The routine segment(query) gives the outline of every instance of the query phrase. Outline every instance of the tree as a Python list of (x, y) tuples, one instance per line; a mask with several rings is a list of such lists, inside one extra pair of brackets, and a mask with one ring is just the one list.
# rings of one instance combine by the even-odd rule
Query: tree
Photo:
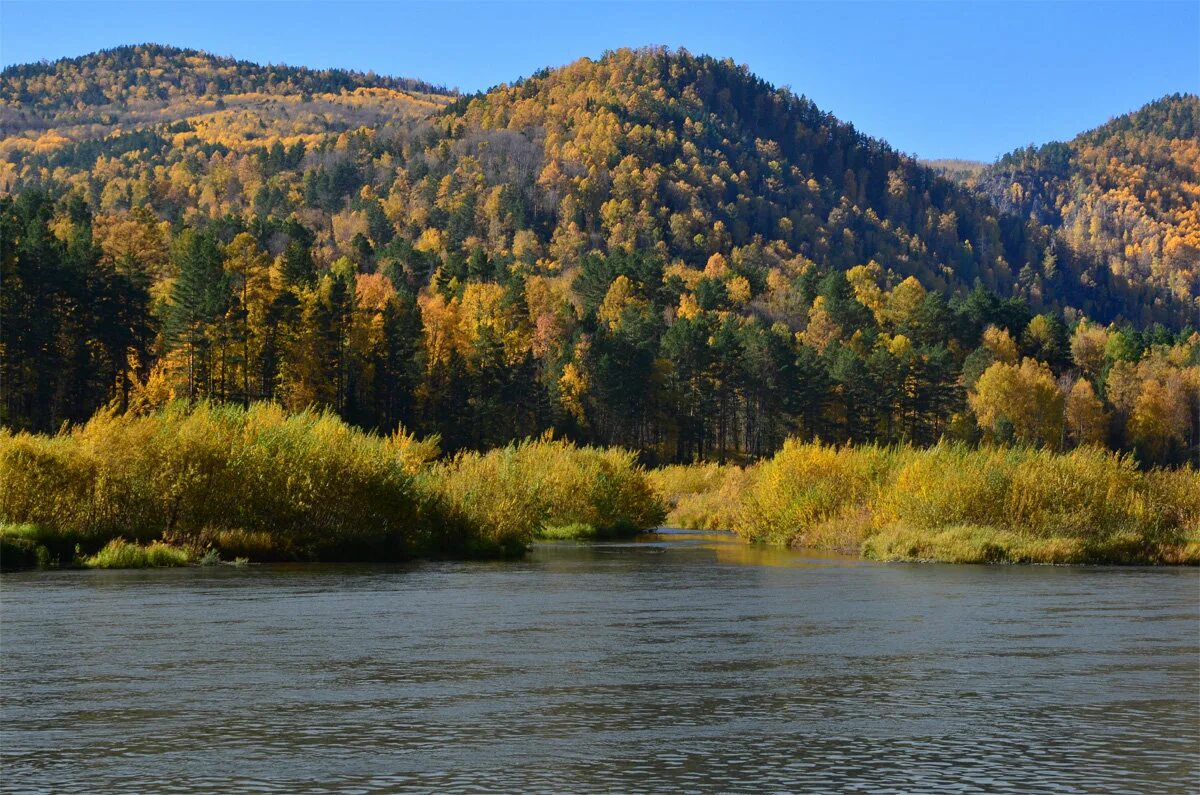
[(1131, 439), (1146, 460), (1161, 463), (1167, 461), (1174, 445), (1186, 442), (1190, 424), (1188, 402), (1178, 377), (1165, 382), (1155, 379), (1146, 380), (1142, 385), (1128, 421), (1128, 432)]
[(980, 426), (1001, 442), (1010, 430), (1014, 439), (1021, 443), (1058, 447), (1062, 438), (1064, 398), (1052, 374), (1045, 364), (1026, 358), (1018, 365), (997, 361), (985, 371), (968, 398)]
[(1047, 363), (1054, 370), (1061, 370), (1067, 363), (1070, 354), (1067, 328), (1056, 314), (1044, 313), (1034, 317), (1027, 326), (1021, 338), (1023, 353), (1028, 356)]
[(1109, 337), (1107, 329), (1085, 322), (1079, 324), (1071, 338), (1070, 346), (1072, 359), (1077, 367), (1089, 378), (1096, 379), (1099, 375), (1105, 363), (1105, 352)]
[(925, 289), (918, 280), (910, 276), (894, 288), (888, 297), (884, 315), (895, 327), (902, 328), (910, 324), (915, 320), (920, 309), (925, 300), (927, 293)]
[(994, 326), (990, 326), (984, 331), (982, 344), (990, 353), (992, 361), (1010, 364), (1016, 364), (1019, 358), (1017, 345), (1007, 330)]
[(168, 314), (168, 332), (170, 337), (185, 346), (187, 351), (187, 393), (190, 400), (199, 394), (211, 394), (210, 327), (224, 316), (230, 299), (229, 281), (224, 269), (222, 254), (216, 238), (210, 232), (188, 229), (182, 234), (176, 244), (174, 258), (179, 274), (173, 286)]
[(240, 349), (241, 393), (243, 402), (248, 405), (251, 400), (264, 395), (260, 384), (251, 385), (251, 380), (261, 367), (261, 363), (255, 360), (261, 356), (261, 337), (273, 295), (269, 277), (270, 259), (251, 234), (242, 232), (226, 247), (224, 266), (230, 282), (233, 294), (228, 313), (230, 325), (236, 330), (234, 338)]
[(1072, 440), (1078, 445), (1103, 445), (1107, 433), (1107, 416), (1102, 402), (1096, 395), (1091, 383), (1085, 379), (1079, 379), (1073, 385), (1065, 403), (1067, 429)]
[(280, 272), (285, 285), (295, 288), (311, 285), (316, 277), (316, 267), (311, 251), (313, 236), (311, 232), (298, 222), (290, 221), (287, 226), (287, 232), (289, 239), (281, 260)]

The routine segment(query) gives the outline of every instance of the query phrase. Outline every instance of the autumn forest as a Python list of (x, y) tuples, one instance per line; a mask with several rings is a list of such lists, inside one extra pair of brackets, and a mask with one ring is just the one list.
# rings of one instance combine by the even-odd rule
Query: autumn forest
[(442, 451), (483, 450), (549, 432), (578, 443), (626, 447), (648, 465), (702, 460), (743, 463), (774, 454), (787, 438), (832, 442), (1017, 444), (1063, 451), (1090, 444), (1131, 452), (1144, 464), (1182, 464), (1200, 455), (1200, 99), (1170, 95), (1068, 141), (1015, 151), (991, 165), (956, 169), (921, 163), (729, 61), (662, 49), (618, 50), (465, 97), (417, 80), (249, 63), (148, 44), (4, 70), (0, 79), (1, 423), (14, 430), (53, 432), (107, 407), (144, 412), (181, 400), (328, 410), (364, 430), (438, 435)]

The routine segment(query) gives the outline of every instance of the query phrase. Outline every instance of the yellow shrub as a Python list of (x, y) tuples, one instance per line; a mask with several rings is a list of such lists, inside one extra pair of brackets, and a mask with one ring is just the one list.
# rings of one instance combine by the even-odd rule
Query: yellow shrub
[(820, 525), (843, 514), (849, 515), (858, 512), (863, 505), (871, 502), (882, 481), (889, 475), (897, 455), (895, 450), (873, 446), (854, 448), (799, 443), (789, 439), (773, 458), (759, 465), (738, 510), (733, 529), (747, 539), (795, 545), (806, 543), (805, 535)]

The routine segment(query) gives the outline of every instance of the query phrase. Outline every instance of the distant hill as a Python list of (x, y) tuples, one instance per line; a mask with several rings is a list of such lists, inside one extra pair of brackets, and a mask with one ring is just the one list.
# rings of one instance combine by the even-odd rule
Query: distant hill
[(417, 80), (387, 77), (342, 70), (319, 70), (273, 65), (264, 66), (192, 50), (152, 45), (119, 47), (72, 59), (6, 67), (0, 74), (0, 136), (9, 159), (48, 153), (72, 143), (111, 140), (109, 146), (119, 153), (130, 148), (126, 136), (145, 130), (172, 127), (174, 136), (186, 131), (185, 137), (172, 140), (173, 145), (221, 143), (232, 148), (245, 148), (271, 136), (291, 141), (427, 115), (452, 99), (446, 89)]
[(977, 180), (978, 190), (1003, 211), (1015, 213), (1055, 228), (1070, 249), (1095, 260), (1113, 274), (1166, 291), (1183, 302), (1190, 302), (1195, 313), (1200, 292), (1200, 97), (1177, 94), (1163, 98), (1070, 140), (1013, 151), (988, 168)]

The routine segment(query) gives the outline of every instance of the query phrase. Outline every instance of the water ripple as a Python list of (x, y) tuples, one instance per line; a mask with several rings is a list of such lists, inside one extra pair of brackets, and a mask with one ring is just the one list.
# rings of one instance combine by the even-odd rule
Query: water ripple
[(29, 573), (1, 579), (0, 791), (91, 793), (695, 792), (1166, 793), (1200, 791), (1200, 606), (1197, 571), (1034, 567), (879, 566), (794, 552), (733, 557), (695, 537), (660, 537), (648, 544), (546, 545), (518, 564), (441, 563), (395, 567), (296, 566), (159, 572)]

